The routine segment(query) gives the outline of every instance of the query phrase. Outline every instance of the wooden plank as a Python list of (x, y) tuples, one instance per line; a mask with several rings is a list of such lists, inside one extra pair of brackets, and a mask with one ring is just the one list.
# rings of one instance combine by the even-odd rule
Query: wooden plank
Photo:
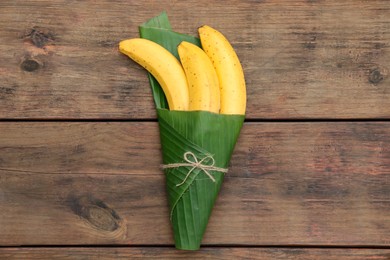
[[(249, 123), (245, 124), (204, 239), (204, 245), (323, 245), (388, 246), (390, 229), (390, 123), (367, 122), (363, 123)], [(172, 245), (172, 235), (170, 227), (163, 174), (159, 168), (161, 157), (156, 123), (72, 123), (62, 122), (30, 123), (2, 122), (0, 129), (0, 245), (72, 245), (85, 244), (158, 245)]]
[(155, 112), (145, 72), (117, 51), (117, 43), (123, 38), (137, 37), (137, 26), (162, 11), (162, 6), (167, 11), (176, 30), (185, 33), (196, 34), (196, 28), (203, 24), (209, 24), (219, 29), (230, 39), (243, 63), (248, 86), (248, 118), (390, 118), (390, 6), (386, 0), (306, 1), (219, 1), (191, 0), (179, 2), (161, 1), (156, 6), (155, 1), (130, 2), (125, 0), (112, 1), (106, 0), (96, 1), (32, 0), (27, 3), (5, 0), (0, 2), (0, 54), (0, 118), (156, 118)]
[(203, 248), (198, 251), (181, 251), (170, 248), (146, 247), (148, 248), (126, 247), (117, 248), (113, 247), (107, 248), (0, 248), (0, 258), (9, 260), (16, 259), (38, 259), (40, 260), (57, 258), (66, 259), (126, 259), (256, 259), (261, 260), (268, 259), (272, 259), (276, 260), (281, 259), (318, 260), (322, 259), (331, 260), (337, 260), (341, 259), (350, 260), (360, 260), (364, 259), (387, 260), (390, 256), (390, 250), (382, 249), (330, 249), (296, 248)]

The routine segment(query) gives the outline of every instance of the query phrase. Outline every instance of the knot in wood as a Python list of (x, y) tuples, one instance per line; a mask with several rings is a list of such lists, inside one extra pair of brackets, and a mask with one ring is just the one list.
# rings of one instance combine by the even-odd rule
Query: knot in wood
[(27, 33), (25, 34), (25, 38), (29, 40), (34, 45), (39, 48), (43, 48), (45, 45), (49, 44), (54, 41), (54, 37), (53, 35), (48, 29), (42, 28), (35, 26)]
[(380, 83), (384, 78), (384, 77), (378, 68), (377, 68), (370, 70), (369, 78), (369, 82), (375, 85)]
[(98, 229), (111, 232), (116, 230), (120, 227), (121, 221), (120, 217), (118, 215), (114, 210), (107, 206), (104, 202), (89, 195), (84, 195), (86, 196), (74, 197), (70, 196), (69, 201), (70, 206), (74, 213), (82, 218), (88, 222), (92, 226)]
[(21, 64), (21, 69), (28, 72), (32, 72), (40, 68), (40, 65), (38, 61), (29, 58), (29, 59), (24, 60)]

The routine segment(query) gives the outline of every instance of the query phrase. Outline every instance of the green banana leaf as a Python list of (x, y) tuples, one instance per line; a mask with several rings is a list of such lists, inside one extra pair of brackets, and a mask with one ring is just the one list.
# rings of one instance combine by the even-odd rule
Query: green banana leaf
[[(206, 170), (193, 166), (190, 162), (202, 161), (202, 165), (219, 167), (225, 169), (227, 168), (244, 120), (244, 115), (224, 115), (203, 111), (170, 111), (163, 92), (157, 81), (149, 74), (150, 83), (157, 111), (164, 166), (180, 163), (187, 165), (164, 169), (170, 210), (170, 218), (173, 229), (176, 248), (187, 250), (195, 250), (199, 249), (204, 234), (216, 199), (222, 184), (225, 173), (216, 169)], [(188, 41), (201, 46), (198, 38), (172, 31), (167, 14), (163, 12), (140, 26), (140, 36), (158, 43), (178, 57), (177, 46), (183, 40)], [(213, 177), (212, 179), (207, 173)]]

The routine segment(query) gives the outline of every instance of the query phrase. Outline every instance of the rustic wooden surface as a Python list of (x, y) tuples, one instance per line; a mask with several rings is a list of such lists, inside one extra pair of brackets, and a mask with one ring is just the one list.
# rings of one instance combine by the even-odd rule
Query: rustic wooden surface
[(210, 259), (215, 260), (238, 259), (255, 259), (262, 260), (266, 259), (281, 260), (297, 259), (304, 260), (337, 260), (341, 259), (350, 260), (365, 260), (369, 259), (376, 260), (388, 260), (390, 256), (389, 250), (381, 249), (312, 249), (270, 248), (203, 248), (197, 252), (177, 251), (167, 248), (158, 248), (154, 247), (146, 248), (121, 248), (70, 248), (66, 251), (61, 248), (27, 248), (22, 250), (14, 248), (0, 250), (0, 257), (8, 260), (19, 259), (43, 260), (48, 259), (58, 258), (70, 260), (77, 259), (173, 259)]
[[(55, 0), (2, 0), (0, 4), (0, 259), (128, 259), (146, 258), (173, 259), (390, 259), (390, 2), (385, 0), (270, 1), (158, 1), (93, 0), (77, 1)], [(220, 29), (231, 41), (243, 63), (248, 89), (248, 119), (245, 124), (203, 242), (200, 252), (182, 252), (174, 249), (169, 220), (163, 175), (160, 169), (161, 155), (155, 111), (145, 71), (117, 51), (119, 40), (138, 36), (137, 26), (166, 9), (175, 30), (195, 35), (197, 26), (208, 24)]]
[(0, 83), (0, 118), (60, 118), (135, 119), (156, 118), (145, 72), (117, 50), (117, 44), (122, 39), (138, 36), (138, 25), (163, 10), (167, 11), (175, 29), (183, 33), (196, 34), (196, 28), (203, 24), (209, 24), (221, 30), (230, 39), (243, 63), (248, 85), (248, 118), (268, 118), (272, 119), (303, 118), (390, 118), (390, 18), (390, 5), (388, 1), (339, 0), (321, 1), (224, 1), (219, 3), (201, 0), (177, 1), (144, 1), (132, 4), (125, 0), (76, 1), (58, 0), (25, 1), (3, 0), (0, 4)]
[[(390, 242), (390, 167), (390, 123), (318, 123), (248, 123), (244, 127), (231, 162), (231, 170), (227, 176), (204, 239), (204, 244), (245, 245), (344, 245), (387, 246)], [(88, 123), (46, 122), (23, 123), (10, 122), (0, 124), (0, 132), (7, 134), (0, 136), (0, 150), (4, 152), (1, 157), (0, 211), (2, 222), (0, 228), (0, 245), (36, 245), (42, 244), (69, 245), (90, 244), (171, 245), (172, 241), (165, 190), (164, 177), (159, 168), (161, 161), (157, 123), (150, 122), (108, 123)]]

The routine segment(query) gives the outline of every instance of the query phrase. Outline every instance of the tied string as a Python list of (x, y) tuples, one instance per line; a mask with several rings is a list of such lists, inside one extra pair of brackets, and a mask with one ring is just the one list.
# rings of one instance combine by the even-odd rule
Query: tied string
[[(200, 160), (198, 160), (198, 159), (194, 153), (188, 151), (184, 153), (183, 158), (186, 162), (180, 163), (175, 163), (164, 165), (161, 167), (164, 169), (183, 167), (192, 167), (188, 172), (183, 181), (175, 186), (178, 186), (176, 187), (183, 185), (186, 181), (190, 175), (195, 169), (199, 169), (203, 171), (214, 183), (215, 179), (209, 171), (216, 171), (224, 173), (228, 173), (228, 169), (218, 167), (214, 166), (215, 162), (214, 158), (210, 155), (205, 156), (205, 157)], [(205, 162), (209, 161), (209, 163)]]

